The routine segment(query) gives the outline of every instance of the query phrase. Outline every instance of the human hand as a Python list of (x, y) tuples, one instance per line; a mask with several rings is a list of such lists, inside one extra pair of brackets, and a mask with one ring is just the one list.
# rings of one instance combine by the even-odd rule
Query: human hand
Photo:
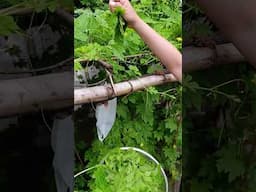
[(123, 17), (126, 21), (128, 23), (128, 27), (133, 28), (134, 28), (136, 24), (140, 19), (140, 17), (139, 17), (129, 1), (130, 0), (109, 0), (109, 6), (111, 11), (114, 12), (117, 7), (120, 7), (124, 9), (125, 11)]

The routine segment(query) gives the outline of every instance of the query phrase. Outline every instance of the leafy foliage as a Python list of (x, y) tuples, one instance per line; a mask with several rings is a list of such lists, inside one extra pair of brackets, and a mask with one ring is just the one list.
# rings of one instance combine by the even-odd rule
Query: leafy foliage
[(126, 151), (122, 151), (118, 149), (109, 152), (109, 153), (100, 166), (97, 167), (92, 176), (94, 180), (91, 184), (91, 190), (96, 192), (105, 192), (120, 191), (129, 192), (146, 191), (159, 192), (163, 191), (165, 186), (163, 177), (159, 166), (156, 165), (148, 159), (140, 154), (132, 150)]
[[(94, 166), (112, 149), (117, 147), (128, 146), (138, 147), (147, 151), (158, 159), (168, 174), (171, 181), (179, 179), (181, 174), (181, 164), (180, 160), (181, 156), (181, 96), (182, 90), (180, 85), (174, 83), (157, 87), (152, 87), (142, 92), (138, 92), (118, 99), (117, 118), (108, 138), (102, 143), (96, 139), (96, 134), (92, 143), (85, 143), (86, 147), (84, 158), (88, 167)], [(107, 4), (101, 4), (99, 0), (85, 6), (79, 6), (75, 11), (75, 60), (78, 64), (81, 60), (88, 60), (92, 62), (96, 60), (103, 60), (109, 63), (113, 66), (113, 77), (115, 82), (119, 82), (125, 80), (138, 77), (145, 74), (152, 72), (156, 69), (163, 69), (159, 61), (155, 58), (141, 39), (132, 29), (120, 30), (124, 24), (118, 27), (119, 32), (123, 33), (121, 41), (115, 38), (117, 22), (117, 16), (109, 11)], [(175, 0), (170, 1), (162, 0), (158, 1), (144, 0), (139, 2), (135, 0), (132, 2), (138, 14), (158, 32), (180, 49), (182, 40), (181, 35), (181, 23), (180, 0)], [(93, 181), (90, 176), (86, 176), (86, 179), (82, 178), (77, 181), (83, 190), (89, 190), (88, 183)], [(76, 170), (85, 169), (78, 164)], [(100, 5), (96, 7), (90, 6), (98, 2)]]
[(219, 173), (220, 172), (228, 173), (229, 177), (228, 178), (229, 182), (235, 181), (234, 180), (238, 177), (239, 177), (243, 175), (245, 171), (245, 166), (243, 165), (243, 161), (239, 158), (238, 157), (236, 147), (237, 146), (224, 146), (221, 150), (217, 152), (217, 154), (219, 157), (219, 158), (216, 165)]
[(124, 32), (125, 32), (127, 25), (126, 21), (123, 19), (122, 15), (125, 14), (125, 10), (120, 7), (117, 7), (114, 12), (117, 17), (117, 22), (115, 30), (115, 38), (114, 36), (115, 41), (122, 41)]
[(0, 26), (4, 26), (6, 27), (1, 27), (0, 30), (0, 35), (3, 36), (9, 35), (9, 34), (17, 32), (19, 29), (19, 28), (16, 24), (13, 18), (13, 17), (8, 16), (0, 15)]

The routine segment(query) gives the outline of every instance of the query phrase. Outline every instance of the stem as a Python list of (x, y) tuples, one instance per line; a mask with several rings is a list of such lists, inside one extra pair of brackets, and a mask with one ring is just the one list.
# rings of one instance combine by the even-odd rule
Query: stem
[(244, 80), (242, 79), (234, 79), (229, 81), (228, 81), (213, 87), (210, 89), (216, 89), (223, 86), (230, 84), (234, 82), (244, 82)]
[(222, 95), (228, 98), (232, 97), (231, 96), (231, 95), (225, 93), (217, 90), (216, 89), (232, 83), (235, 82), (244, 82), (244, 80), (242, 79), (235, 79), (228, 81), (220, 84), (211, 88), (199, 87), (201, 86), (197, 87), (192, 87), (195, 89), (203, 90), (204, 91), (208, 91), (214, 93), (218, 93), (216, 94)]
[(197, 87), (193, 87), (196, 89), (203, 90), (203, 91), (207, 91), (219, 94), (220, 95), (222, 95), (226, 97), (230, 98), (230, 95), (220, 91), (215, 90), (212, 88)]

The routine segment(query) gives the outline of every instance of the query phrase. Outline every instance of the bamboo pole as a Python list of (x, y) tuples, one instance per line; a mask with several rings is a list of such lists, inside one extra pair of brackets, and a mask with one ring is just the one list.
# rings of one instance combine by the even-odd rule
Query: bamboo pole
[[(29, 77), (25, 77), (17, 79), (3, 80), (0, 81), (0, 117), (13, 115), (33, 111), (37, 111), (41, 108), (48, 110), (59, 109), (67, 107), (71, 107), (75, 104), (79, 104), (104, 101), (117, 96), (126, 95), (136, 91), (142, 90), (150, 86), (155, 86), (170, 82), (175, 82), (176, 80), (172, 74), (147, 76), (119, 83), (113, 85), (113, 87), (109, 84), (102, 86), (78, 89), (74, 91), (73, 82), (73, 72), (64, 72), (60, 73)], [(183, 71), (188, 72), (190, 71), (203, 69), (217, 65), (224, 64), (228, 64), (240, 62), (244, 62), (245, 60), (243, 56), (239, 52), (232, 44), (217, 45), (217, 46), (215, 51), (209, 48), (197, 47), (187, 47), (183, 49)]]
[(112, 85), (108, 84), (104, 86), (78, 89), (74, 93), (73, 82), (73, 72), (64, 72), (60, 73), (56, 73), (38, 76), (29, 77), (17, 79), (5, 80), (0, 81), (0, 117), (10, 116), (28, 112), (44, 110), (53, 110), (71, 107), (75, 104), (80, 104), (92, 102), (103, 101), (115, 96), (114, 92), (115, 90), (116, 96), (122, 96), (148, 87), (176, 81), (175, 77), (171, 74), (161, 75), (155, 75), (147, 76), (136, 79), (123, 82)]
[(183, 48), (182, 54), (183, 56), (183, 70), (184, 72), (188, 72), (205, 69), (208, 68), (215, 66), (226, 64), (232, 64), (246, 61), (244, 57), (241, 54), (235, 47), (233, 44), (229, 43), (225, 44), (216, 45), (216, 49), (212, 49), (207, 47), (187, 47)]
[(177, 81), (175, 77), (171, 74), (166, 74), (164, 75), (152, 75), (143, 77), (136, 79), (123, 82), (119, 83), (113, 85), (109, 84), (102, 86), (78, 89), (74, 91), (74, 103), (75, 105), (93, 102), (98, 102), (110, 99), (117, 96), (127, 95), (128, 94), (137, 91), (142, 90), (151, 86), (161, 85), (162, 84), (170, 82), (174, 82)]
[(9, 116), (28, 112), (44, 110), (53, 110), (73, 106), (73, 72), (64, 72), (60, 73), (56, 73), (38, 76), (29, 77), (18, 79), (4, 80), (0, 81), (0, 117)]

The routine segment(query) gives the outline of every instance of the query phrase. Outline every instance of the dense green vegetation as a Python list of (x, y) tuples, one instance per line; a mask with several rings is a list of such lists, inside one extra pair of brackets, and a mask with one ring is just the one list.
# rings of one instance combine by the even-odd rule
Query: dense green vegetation
[[(181, 96), (182, 88), (176, 83), (166, 85), (157, 87), (152, 87), (144, 91), (134, 93), (118, 99), (117, 118), (113, 128), (106, 140), (102, 143), (96, 138), (96, 132), (94, 132), (92, 142), (88, 140), (82, 142), (77, 141), (77, 147), (81, 156), (87, 167), (91, 167), (97, 165), (106, 154), (113, 148), (124, 146), (130, 146), (142, 148), (157, 158), (168, 174), (171, 183), (180, 178), (181, 172)], [(122, 81), (152, 73), (157, 70), (163, 69), (158, 60), (152, 55), (147, 47), (136, 33), (132, 29), (126, 28), (125, 32), (121, 33), (121, 38), (115, 38), (115, 34), (117, 29), (117, 16), (109, 11), (108, 4), (101, 1), (81, 1), (77, 4), (75, 23), (75, 69), (77, 70), (83, 67), (80, 62), (82, 60), (92, 61), (103, 60), (109, 63), (113, 66), (113, 76), (115, 82)], [(141, 17), (157, 31), (180, 49), (182, 41), (181, 34), (181, 21), (180, 0), (175, 0), (170, 1), (162, 0), (158, 1), (146, 0), (138, 1), (134, 0), (132, 2), (136, 10)], [(89, 191), (89, 187), (94, 181), (93, 175), (96, 174), (92, 171), (83, 177), (77, 179), (75, 188), (76, 190)], [(76, 114), (75, 119), (78, 137), (80, 136), (79, 132), (86, 123), (82, 124), (88, 117), (85, 113), (86, 109), (82, 108)], [(77, 162), (76, 171), (77, 172), (85, 168), (81, 163)], [(94, 124), (86, 130), (95, 130)]]
[[(238, 63), (238, 64), (218, 66), (207, 70), (190, 73), (184, 76), (183, 87), (183, 170), (183, 192), (255, 192), (256, 172), (255, 134), (256, 124), (256, 93), (255, 89), (256, 85), (255, 79), (256, 75), (255, 69), (247, 63)], [(184, 45), (207, 46), (207, 42), (211, 41), (216, 44), (222, 44), (230, 41), (222, 37), (215, 38), (220, 35), (218, 30), (207, 18), (192, 0), (184, 2)]]
[(128, 192), (148, 191), (149, 192), (160, 192), (165, 191), (165, 184), (164, 179), (161, 172), (160, 167), (155, 164), (146, 157), (142, 155), (135, 151), (130, 150), (126, 151), (123, 151), (119, 149), (116, 149), (109, 152), (101, 164), (96, 167), (92, 177), (95, 178), (91, 184), (92, 191), (105, 192), (119, 191)]

